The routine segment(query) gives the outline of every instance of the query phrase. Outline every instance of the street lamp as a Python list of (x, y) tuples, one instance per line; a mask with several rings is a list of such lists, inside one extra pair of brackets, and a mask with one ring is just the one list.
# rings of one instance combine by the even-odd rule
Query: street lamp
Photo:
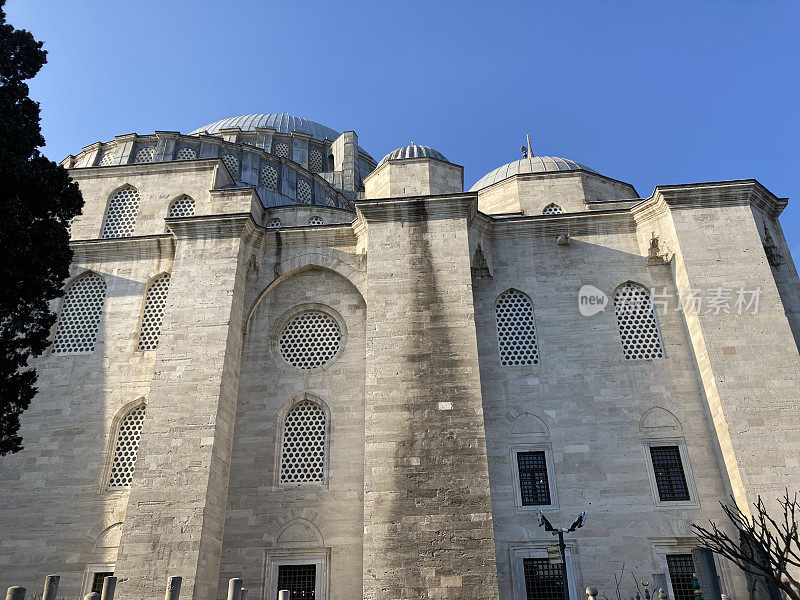
[(560, 553), (562, 564), (562, 580), (564, 591), (564, 596), (566, 600), (570, 598), (569, 594), (565, 550), (564, 534), (573, 532), (585, 524), (587, 516), (587, 511), (583, 511), (575, 521), (568, 528), (555, 528), (544, 515), (541, 511), (537, 511), (537, 517), (538, 525), (554, 535), (558, 535)]

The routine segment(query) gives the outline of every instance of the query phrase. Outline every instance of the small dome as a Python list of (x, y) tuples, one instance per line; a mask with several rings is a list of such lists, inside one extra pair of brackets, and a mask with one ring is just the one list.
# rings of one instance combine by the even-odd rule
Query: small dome
[(469, 191), (479, 191), (489, 186), (518, 174), (584, 170), (592, 173), (596, 173), (593, 169), (571, 160), (555, 157), (535, 156), (530, 158), (525, 158), (508, 163), (489, 172), (474, 184)]
[(379, 165), (389, 160), (409, 159), (418, 158), (431, 158), (447, 162), (449, 162), (443, 154), (432, 148), (427, 146), (422, 146), (413, 144), (399, 148), (391, 152), (382, 158)]

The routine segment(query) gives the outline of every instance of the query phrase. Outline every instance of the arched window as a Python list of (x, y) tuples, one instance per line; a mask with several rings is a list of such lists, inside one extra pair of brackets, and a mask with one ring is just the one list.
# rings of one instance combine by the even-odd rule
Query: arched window
[(192, 160), (197, 158), (197, 154), (196, 150), (190, 147), (183, 147), (177, 152), (176, 157), (176, 161)]
[(324, 409), (316, 403), (309, 400), (304, 400), (291, 408), (285, 417), (282, 440), (281, 457), (280, 483), (303, 483), (324, 481), (325, 469), (326, 427), (326, 415)]
[(134, 163), (149, 163), (153, 161), (155, 153), (155, 146), (144, 146), (139, 149), (136, 154), (134, 159)]
[(109, 202), (106, 214), (105, 221), (101, 237), (106, 239), (113, 238), (129, 237), (133, 234), (140, 201), (140, 195), (137, 189), (131, 186), (125, 186), (117, 191), (111, 198)]
[(194, 216), (195, 212), (195, 203), (194, 199), (188, 196), (184, 195), (173, 201), (168, 210), (168, 218), (183, 217)]
[(99, 161), (99, 166), (111, 166), (116, 156), (114, 147), (105, 149)]
[(261, 187), (265, 187), (271, 189), (277, 189), (278, 179), (278, 173), (276, 168), (269, 164), (263, 164), (260, 170), (260, 177), (259, 182)]
[(281, 223), (280, 219), (276, 218), (272, 218), (267, 225), (268, 230), (269, 229), (276, 229), (281, 227)]
[(274, 152), (277, 156), (287, 158), (289, 157), (289, 145), (285, 142), (277, 142), (274, 147)]
[(315, 215), (310, 217), (309, 221), (309, 225), (314, 226), (321, 225), (325, 224), (324, 223), (323, 219), (319, 216)]
[(309, 170), (313, 172), (318, 173), (323, 171), (322, 154), (319, 150), (311, 149), (309, 156)]
[(312, 200), (312, 192), (310, 184), (306, 181), (298, 178), (297, 185), (297, 202), (305, 204), (311, 204)]
[(560, 214), (564, 213), (562, 207), (554, 203), (549, 204), (543, 209), (542, 214), (547, 215), (551, 215)]
[(336, 202), (333, 197), (330, 196), (326, 196), (325, 201), (325, 205), (332, 207), (336, 207)]
[(106, 285), (102, 277), (94, 273), (87, 273), (70, 284), (65, 293), (52, 346), (52, 354), (81, 354), (93, 352), (100, 320), (103, 309), (106, 290)]
[(145, 413), (145, 405), (141, 404), (129, 411), (122, 419), (118, 427), (107, 489), (122, 489), (131, 487)]
[(498, 338), (498, 343), (501, 365), (511, 366), (539, 364), (539, 359), (535, 328), (533, 306), (529, 298), (523, 293), (513, 288), (503, 293), (497, 300), (495, 307)]
[(239, 159), (235, 155), (231, 154), (227, 154), (222, 157), (223, 162), (234, 179), (237, 179), (239, 176)]
[(164, 274), (153, 280), (147, 291), (138, 344), (138, 351), (155, 350), (159, 340), (170, 280), (170, 274)]
[(662, 358), (664, 354), (662, 342), (651, 297), (647, 289), (636, 283), (629, 282), (619, 286), (614, 295), (614, 306), (622, 344), (626, 359), (647, 359)]

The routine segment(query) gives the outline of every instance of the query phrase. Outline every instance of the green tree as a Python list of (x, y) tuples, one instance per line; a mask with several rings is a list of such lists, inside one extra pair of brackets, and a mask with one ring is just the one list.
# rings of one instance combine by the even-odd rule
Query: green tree
[(29, 90), (25, 81), (35, 76), (46, 61), (46, 52), (29, 31), (16, 29), (7, 23), (3, 7), (6, 0), (0, 0), (0, 208), (0, 325), (0, 456), (22, 450), (22, 439), (18, 434), (21, 414), (29, 405), (37, 391), (35, 370), (28, 365), (29, 360), (41, 354), (49, 345), (49, 334), (55, 319), (49, 303), (60, 296), (72, 256), (67, 226), (71, 219), (81, 211), (83, 200), (76, 183), (72, 182), (65, 169), (41, 155), (39, 149), (44, 143), (39, 122), (39, 104), (28, 97)]

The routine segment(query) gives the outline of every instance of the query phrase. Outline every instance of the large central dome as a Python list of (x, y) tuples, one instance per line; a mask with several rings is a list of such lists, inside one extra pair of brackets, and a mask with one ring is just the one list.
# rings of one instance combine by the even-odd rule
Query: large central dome
[(267, 128), (274, 129), (279, 133), (288, 134), (294, 132), (307, 134), (320, 141), (327, 139), (332, 141), (340, 137), (340, 132), (310, 120), (285, 113), (261, 113), (236, 116), (226, 118), (216, 121), (192, 131), (190, 134), (198, 134), (204, 132), (213, 135), (217, 134), (220, 130), (228, 128), (238, 128), (244, 131), (251, 131), (257, 128)]

